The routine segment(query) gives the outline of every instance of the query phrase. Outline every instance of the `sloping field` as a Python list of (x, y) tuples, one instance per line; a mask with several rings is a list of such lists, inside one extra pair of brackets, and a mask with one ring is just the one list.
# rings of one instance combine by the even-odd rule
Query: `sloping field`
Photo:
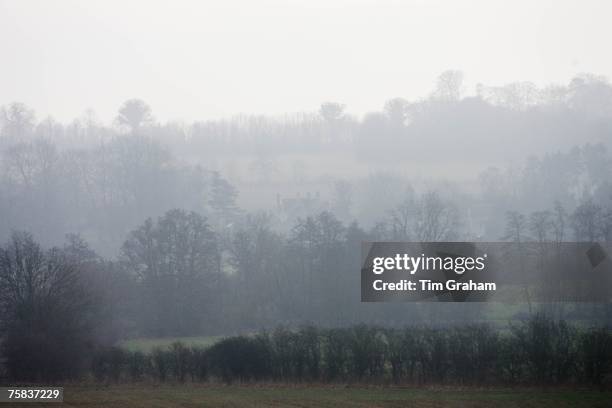
[(127, 340), (122, 342), (117, 346), (129, 351), (140, 351), (148, 354), (156, 348), (160, 348), (164, 349), (170, 347), (174, 342), (179, 342), (187, 346), (205, 348), (212, 345), (224, 337), (219, 336), (204, 336), (200, 337), (178, 337), (156, 338), (138, 338)]

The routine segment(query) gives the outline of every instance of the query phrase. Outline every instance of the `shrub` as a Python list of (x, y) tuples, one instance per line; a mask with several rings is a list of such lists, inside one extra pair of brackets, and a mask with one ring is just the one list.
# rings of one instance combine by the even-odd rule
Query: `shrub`
[(313, 381), (354, 381), (406, 383), (464, 384), (475, 385), (527, 383), (532, 384), (561, 384), (569, 382), (603, 385), (612, 365), (612, 335), (605, 329), (578, 330), (564, 322), (551, 320), (544, 315), (536, 316), (511, 327), (510, 332), (500, 332), (484, 324), (444, 329), (425, 327), (409, 327), (401, 329), (384, 329), (362, 325), (350, 328), (320, 329), (309, 326), (294, 330), (280, 327), (270, 334), (265, 332), (255, 336), (239, 336), (226, 338), (207, 349), (190, 347), (178, 342), (165, 349), (155, 349), (148, 355), (138, 352), (130, 353), (117, 348), (99, 349), (92, 358), (91, 371), (97, 381), (141, 380), (151, 378), (162, 382), (170, 379), (179, 382), (219, 379), (225, 382), (273, 380), (290, 382)]
[(582, 334), (580, 339), (581, 349), (580, 357), (584, 374), (586, 380), (595, 385), (602, 386), (604, 378), (611, 371), (612, 357), (612, 337), (607, 329), (591, 329)]
[(92, 372), (96, 380), (108, 382), (108, 381), (117, 382), (121, 379), (121, 374), (124, 370), (124, 366), (128, 360), (127, 352), (122, 349), (115, 347), (109, 347), (97, 350), (92, 359)]
[(222, 340), (211, 347), (206, 352), (209, 363), (210, 372), (224, 381), (230, 383), (234, 380), (244, 381), (265, 379), (271, 377), (272, 373), (270, 361), (271, 361), (271, 352), (268, 343), (261, 337), (253, 338), (242, 336), (228, 338)]

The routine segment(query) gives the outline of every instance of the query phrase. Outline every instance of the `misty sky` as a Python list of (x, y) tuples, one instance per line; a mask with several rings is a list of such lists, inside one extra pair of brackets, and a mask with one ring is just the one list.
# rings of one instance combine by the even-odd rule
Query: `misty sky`
[(451, 68), (465, 71), (468, 92), (478, 81), (492, 86), (519, 80), (531, 80), (539, 85), (554, 82), (566, 83), (575, 73), (590, 72), (612, 77), (612, 58), (608, 49), (612, 33), (612, 3), (604, 1), (396, 1), (386, 0), (352, 1), (313, 0), (303, 1), (156, 1), (0, 0), (0, 106), (17, 100), (32, 106), (40, 118), (50, 115), (61, 121), (69, 121), (92, 107), (102, 121), (110, 121), (123, 100), (137, 96), (149, 102), (158, 120), (218, 118), (241, 112), (270, 114), (316, 110), (322, 101), (331, 100), (346, 103), (349, 111), (356, 114), (380, 109), (387, 98), (401, 96), (411, 99), (429, 94), (440, 71)]

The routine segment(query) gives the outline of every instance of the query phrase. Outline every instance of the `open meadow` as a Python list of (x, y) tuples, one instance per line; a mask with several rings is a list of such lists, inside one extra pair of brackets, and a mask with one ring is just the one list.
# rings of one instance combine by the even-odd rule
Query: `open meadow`
[[(178, 407), (192, 408), (199, 407), (355, 407), (494, 407), (498, 408), (523, 407), (539, 408), (584, 407), (609, 407), (612, 400), (612, 392), (585, 391), (514, 389), (426, 388), (321, 386), (292, 386), (272, 385), (250, 386), (192, 385), (166, 385), (141, 384), (115, 386), (67, 385), (64, 389), (64, 404), (40, 404), (41, 408), (56, 405), (66, 407), (102, 407), (125, 408), (146, 407), (155, 408)], [(30, 407), (37, 405), (28, 403)]]

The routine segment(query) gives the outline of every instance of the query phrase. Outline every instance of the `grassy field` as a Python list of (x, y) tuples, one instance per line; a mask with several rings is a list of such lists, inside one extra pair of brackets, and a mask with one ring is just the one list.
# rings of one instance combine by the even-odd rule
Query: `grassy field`
[[(199, 407), (360, 407), (410, 407), (421, 408), (444, 407), (493, 407), (497, 408), (516, 407), (612, 407), (612, 392), (554, 390), (548, 391), (524, 390), (483, 390), (448, 388), (417, 389), (413, 388), (349, 387), (315, 386), (270, 386), (170, 385), (130, 385), (105, 387), (83, 386), (64, 386), (64, 404), (40, 404), (41, 407), (57, 406), (70, 407), (108, 407), (119, 408), (148, 407), (155, 408), (178, 407), (192, 408)], [(37, 405), (28, 403), (30, 407)]]
[(204, 337), (178, 337), (156, 338), (139, 338), (127, 340), (119, 343), (119, 347), (123, 348), (129, 351), (140, 351), (146, 353), (150, 352), (156, 348), (167, 348), (173, 343), (179, 341), (184, 344), (189, 346), (208, 347), (223, 338), (219, 336), (206, 336)]

